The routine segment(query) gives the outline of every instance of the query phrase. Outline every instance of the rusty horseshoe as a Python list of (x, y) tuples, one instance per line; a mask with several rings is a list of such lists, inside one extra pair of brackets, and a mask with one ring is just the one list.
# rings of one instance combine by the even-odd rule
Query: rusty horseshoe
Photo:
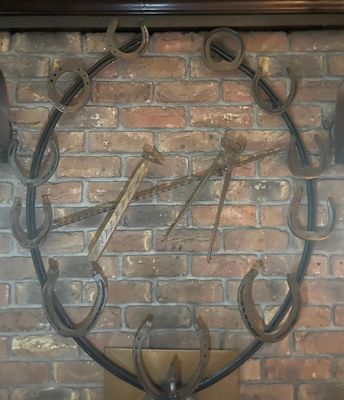
[(286, 319), (277, 328), (272, 331), (268, 331), (264, 321), (260, 316), (255, 306), (252, 296), (252, 288), (254, 279), (258, 273), (257, 269), (253, 268), (245, 275), (240, 284), (237, 295), (238, 301), (238, 305), (241, 316), (248, 330), (258, 339), (263, 342), (276, 342), (284, 338), (292, 329), (298, 319), (301, 307), (301, 293), (300, 295), (299, 285), (296, 280), (296, 274), (291, 274), (287, 275), (287, 280), (292, 300), (290, 312)]
[(45, 314), (50, 323), (57, 333), (65, 337), (82, 337), (92, 330), (101, 315), (106, 303), (108, 292), (106, 280), (103, 278), (100, 266), (96, 263), (92, 263), (93, 270), (92, 273), (98, 289), (97, 295), (94, 304), (86, 317), (81, 322), (77, 323), (72, 327), (68, 327), (59, 317), (54, 306), (56, 294), (54, 290), (59, 274), (57, 259), (49, 258), (49, 268), (47, 274), (47, 280), (42, 288), (42, 303)]

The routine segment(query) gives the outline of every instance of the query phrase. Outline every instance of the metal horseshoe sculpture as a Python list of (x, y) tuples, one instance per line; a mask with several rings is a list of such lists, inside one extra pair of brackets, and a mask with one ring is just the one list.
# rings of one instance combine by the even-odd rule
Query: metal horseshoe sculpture
[(55, 141), (51, 139), (49, 139), (48, 145), (50, 152), (48, 157), (47, 164), (44, 170), (38, 178), (29, 178), (28, 173), (24, 172), (24, 168), (20, 165), (17, 159), (17, 152), (19, 144), (18, 139), (14, 138), (11, 143), (8, 150), (8, 156), (9, 162), (13, 172), (22, 184), (29, 186), (38, 186), (43, 184), (49, 180), (56, 170), (58, 166), (60, 157), (59, 149)]
[(133, 360), (136, 372), (145, 391), (151, 399), (158, 400), (185, 400), (194, 392), (200, 381), (206, 369), (209, 359), (209, 333), (204, 323), (200, 317), (197, 321), (196, 331), (200, 344), (200, 359), (196, 369), (188, 383), (182, 386), (178, 383), (176, 378), (177, 374), (171, 374), (170, 377), (174, 375), (175, 379), (173, 379), (168, 383), (168, 387), (166, 391), (156, 385), (146, 368), (142, 355), (143, 344), (148, 335), (150, 329), (152, 325), (153, 317), (150, 313), (139, 328), (135, 336), (133, 344)]
[(272, 114), (281, 114), (287, 110), (293, 101), (296, 95), (297, 87), (297, 80), (293, 75), (287, 66), (287, 72), (291, 81), (290, 93), (282, 105), (282, 103), (275, 107), (270, 106), (267, 101), (263, 100), (261, 97), (259, 89), (259, 82), (261, 78), (262, 74), (262, 69), (260, 66), (257, 70), (253, 80), (252, 81), (251, 89), (252, 95), (257, 104), (266, 112)]
[(98, 290), (95, 302), (87, 316), (83, 320), (72, 327), (68, 327), (64, 322), (62, 322), (55, 309), (54, 304), (56, 304), (55, 299), (56, 294), (54, 290), (59, 273), (58, 268), (58, 263), (55, 259), (49, 258), (49, 266), (46, 283), (42, 286), (42, 304), (47, 318), (57, 333), (65, 337), (82, 337), (88, 334), (94, 327), (99, 319), (106, 304), (108, 292), (106, 280), (102, 277), (100, 266), (96, 263), (92, 263), (93, 270), (92, 273)]
[(52, 208), (49, 199), (47, 195), (43, 195), (42, 198), (44, 217), (43, 223), (41, 225), (37, 230), (37, 235), (33, 238), (28, 238), (28, 233), (24, 231), (20, 224), (19, 219), (21, 214), (22, 208), (22, 203), (20, 198), (16, 197), (10, 214), (10, 224), (11, 230), (13, 235), (21, 246), (25, 248), (30, 249), (37, 247), (46, 239), (51, 229), (53, 221), (53, 217)]
[(315, 231), (310, 231), (302, 227), (299, 221), (298, 216), (298, 211), (302, 196), (303, 192), (299, 184), (295, 193), (291, 201), (288, 211), (288, 225), (291, 232), (297, 237), (303, 240), (319, 241), (327, 239), (332, 233), (335, 227), (336, 223), (336, 210), (334, 201), (332, 197), (328, 197), (327, 202), (328, 222), (326, 227), (319, 228)]
[(300, 163), (296, 147), (296, 141), (294, 137), (290, 135), (290, 140), (287, 155), (287, 164), (289, 169), (292, 174), (298, 178), (307, 179), (311, 179), (319, 177), (323, 173), (328, 169), (330, 162), (330, 148), (329, 141), (324, 139), (320, 135), (315, 135), (314, 139), (320, 151), (320, 159), (319, 164), (316, 168), (310, 165), (304, 166)]
[(241, 282), (238, 291), (237, 299), (240, 313), (247, 328), (256, 338), (263, 342), (276, 342), (284, 338), (291, 330), (297, 321), (301, 307), (301, 296), (298, 284), (296, 280), (296, 274), (290, 274), (287, 276), (287, 280), (291, 295), (291, 309), (285, 321), (279, 324), (277, 328), (271, 331), (266, 330), (266, 326), (263, 319), (260, 316), (255, 306), (252, 296), (252, 288), (254, 279), (258, 273), (258, 269), (252, 268), (245, 276)]
[(12, 137), (12, 129), (11, 124), (9, 118), (10, 109), (9, 102), (6, 85), (5, 78), (1, 70), (0, 71), (0, 163), (7, 163), (8, 159), (8, 148), (10, 144)]

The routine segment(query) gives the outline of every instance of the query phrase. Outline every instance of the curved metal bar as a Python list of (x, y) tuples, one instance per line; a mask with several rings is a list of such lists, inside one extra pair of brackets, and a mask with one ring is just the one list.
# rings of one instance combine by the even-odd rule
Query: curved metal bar
[(149, 39), (149, 34), (148, 30), (143, 21), (140, 22), (140, 26), (142, 37), (140, 44), (135, 51), (129, 52), (125, 52), (120, 50), (117, 42), (114, 36), (116, 30), (118, 25), (118, 20), (114, 17), (108, 26), (106, 34), (106, 42), (108, 49), (114, 56), (126, 61), (132, 61), (142, 55), (145, 51), (148, 45)]
[(12, 136), (12, 128), (11, 123), (9, 118), (10, 110), (9, 102), (6, 85), (5, 78), (0, 68), (0, 163), (8, 163), (8, 148), (11, 142)]
[(284, 338), (292, 329), (298, 319), (301, 308), (301, 296), (298, 284), (296, 278), (296, 274), (291, 274), (287, 275), (287, 280), (291, 296), (291, 308), (289, 314), (285, 320), (278, 325), (278, 327), (271, 331), (266, 331), (266, 326), (263, 319), (260, 316), (255, 306), (252, 296), (252, 287), (254, 279), (258, 273), (258, 270), (253, 268), (244, 277), (240, 284), (237, 294), (239, 310), (243, 320), (248, 330), (258, 339), (263, 342), (276, 342)]
[[(170, 374), (169, 373), (168, 392), (159, 387), (155, 384), (148, 371), (143, 360), (142, 353), (143, 343), (147, 337), (153, 321), (153, 316), (149, 314), (139, 328), (135, 336), (133, 344), (133, 360), (136, 372), (145, 391), (149, 396), (156, 400), (170, 399), (179, 400), (186, 400), (195, 391), (206, 369), (209, 359), (209, 343), (210, 343), (208, 330), (201, 318), (198, 318), (196, 328), (196, 332), (199, 339), (200, 347), (200, 357), (198, 365), (189, 382), (181, 387), (178, 387), (178, 383), (176, 380), (172, 383)], [(175, 378), (178, 375), (174, 374)]]
[(305, 179), (311, 179), (319, 177), (323, 173), (327, 170), (330, 164), (330, 146), (329, 141), (324, 139), (320, 135), (315, 135), (314, 139), (320, 151), (320, 159), (318, 167), (314, 167), (310, 165), (302, 166), (299, 160), (298, 154), (296, 146), (296, 141), (294, 137), (290, 135), (290, 140), (287, 155), (287, 164), (290, 172), (298, 178)]
[(302, 227), (300, 223), (297, 215), (303, 192), (301, 187), (299, 184), (295, 193), (291, 201), (288, 211), (288, 225), (291, 232), (297, 237), (303, 240), (318, 241), (324, 240), (330, 237), (335, 227), (336, 223), (336, 210), (334, 201), (332, 197), (328, 197), (327, 202), (328, 222), (326, 227), (318, 228), (314, 231), (307, 230), (306, 228)]
[(33, 238), (29, 238), (28, 233), (24, 231), (20, 224), (19, 219), (21, 214), (22, 208), (22, 203), (20, 198), (16, 197), (10, 214), (10, 224), (11, 230), (13, 235), (21, 246), (25, 248), (30, 249), (37, 247), (45, 240), (52, 227), (53, 221), (53, 217), (52, 208), (49, 199), (47, 195), (43, 195), (42, 198), (44, 215), (44, 219), (42, 224), (37, 230), (37, 235)]
[(49, 258), (49, 268), (47, 274), (47, 280), (42, 289), (42, 303), (45, 314), (51, 325), (52, 325), (56, 332), (65, 337), (80, 337), (84, 336), (93, 329), (99, 319), (100, 315), (101, 315), (106, 303), (108, 293), (106, 280), (102, 277), (100, 266), (96, 263), (92, 263), (93, 269), (92, 273), (98, 289), (96, 299), (92, 308), (86, 317), (80, 322), (76, 324), (71, 328), (66, 326), (61, 320), (55, 311), (54, 304), (55, 295), (54, 290), (59, 273), (58, 268), (58, 263), (55, 259)]
[[(62, 65), (58, 67), (53, 71), (52, 71), (48, 77), (47, 84), (47, 89), (50, 100), (57, 109), (62, 112), (76, 112), (86, 105), (91, 95), (91, 82), (89, 76), (87, 72), (79, 61), (74, 59), (75, 60), (65, 60)], [(75, 104), (71, 104), (67, 105), (62, 103), (59, 95), (56, 90), (56, 83), (60, 76), (67, 72), (72, 72), (80, 76), (83, 82), (83, 91), (80, 96), (79, 101)]]
[(262, 73), (262, 69), (263, 68), (259, 67), (256, 72), (252, 81), (251, 89), (252, 95), (257, 104), (266, 112), (272, 114), (281, 114), (285, 112), (289, 107), (293, 101), (296, 95), (297, 85), (297, 80), (293, 75), (288, 66), (286, 70), (291, 81), (290, 93), (282, 105), (282, 103), (274, 107), (269, 105), (266, 101), (262, 99), (259, 90), (259, 82), (261, 78)]
[(21, 183), (25, 185), (32, 186), (39, 186), (43, 184), (50, 179), (50, 178), (55, 172), (58, 166), (60, 158), (60, 155), (58, 147), (55, 141), (51, 139), (49, 139), (48, 145), (50, 152), (46, 167), (43, 173), (39, 177), (35, 178), (29, 178), (27, 173), (24, 172), (24, 168), (21, 166), (19, 164), (16, 156), (19, 144), (18, 139), (14, 138), (11, 143), (8, 150), (8, 157), (11, 168), (14, 173)]
[[(213, 71), (220, 72), (230, 71), (238, 69), (244, 58), (245, 52), (245, 45), (242, 36), (236, 31), (230, 28), (226, 27), (222, 27), (213, 30), (205, 37), (202, 48), (202, 55), (204, 62), (209, 69)], [(211, 54), (211, 46), (214, 39), (224, 33), (227, 33), (232, 36), (236, 38), (239, 44), (239, 48), (233, 61), (229, 62), (224, 60), (214, 61), (214, 60)]]

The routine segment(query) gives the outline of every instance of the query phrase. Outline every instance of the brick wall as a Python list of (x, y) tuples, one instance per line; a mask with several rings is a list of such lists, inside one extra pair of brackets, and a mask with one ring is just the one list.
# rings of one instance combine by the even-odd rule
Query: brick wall
[[(201, 315), (211, 329), (212, 347), (243, 349), (252, 338), (245, 330), (237, 309), (236, 292), (239, 282), (258, 257), (263, 260), (263, 268), (253, 289), (267, 319), (280, 303), (287, 290), (285, 274), (297, 268), (302, 243), (291, 235), (286, 225), (286, 211), (295, 184), (286, 167), (285, 156), (281, 155), (238, 169), (228, 194), (212, 263), (206, 261), (207, 248), (220, 188), (220, 180), (212, 180), (169, 242), (161, 242), (161, 236), (180, 209), (190, 189), (166, 193), (132, 206), (119, 230), (115, 234), (101, 263), (109, 279), (109, 296), (107, 308), (90, 340), (102, 349), (106, 346), (130, 346), (136, 328), (146, 313), (154, 312), (157, 330), (152, 333), (151, 346), (193, 347), (198, 345), (192, 327), (196, 316)], [(250, 152), (288, 141), (288, 134), (280, 118), (264, 114), (252, 103), (249, 80), (239, 72), (220, 74), (207, 71), (200, 57), (201, 35), (190, 33), (158, 33), (151, 38), (149, 53), (133, 63), (117, 62), (104, 69), (93, 81), (92, 101), (80, 113), (63, 116), (56, 131), (62, 158), (56, 175), (38, 191), (49, 194), (56, 216), (117, 197), (139, 158), (144, 143), (154, 143), (166, 158), (163, 167), (152, 166), (144, 187), (206, 168), (220, 144), (221, 135), (230, 128), (232, 135), (244, 134), (248, 139)], [(335, 199), (340, 217), (332, 239), (317, 244), (302, 291), (304, 306), (296, 330), (280, 343), (266, 345), (240, 369), (242, 400), (323, 400), (343, 398), (344, 359), (343, 216), (344, 168), (333, 165), (319, 183), (319, 222), (325, 224), (324, 202), (330, 193)], [(54, 334), (42, 312), (39, 287), (28, 252), (19, 247), (10, 234), (8, 216), (14, 196), (25, 197), (25, 190), (5, 165), (0, 168), (0, 400), (58, 399), (63, 400), (97, 400), (102, 398), (103, 372), (72, 341)], [(290, 113), (299, 129), (303, 131), (310, 150), (315, 148), (312, 139), (314, 133), (328, 134), (323, 127), (333, 112), (336, 93), (344, 72), (344, 32), (337, 31), (256, 33), (244, 34), (249, 64), (260, 64), (280, 94), (287, 91), (284, 66), (291, 64), (303, 78)], [(51, 33), (0, 33), (0, 66), (8, 81), (12, 119), (24, 149), (32, 150), (51, 110), (46, 91), (46, 75), (59, 58), (81, 57), (87, 66), (100, 59), (104, 50), (104, 34)], [(52, 233), (42, 248), (44, 256), (56, 256), (60, 261), (59, 295), (72, 316), (80, 317), (79, 303), (91, 304), (94, 290), (86, 257), (88, 240), (101, 219), (95, 218)], [(126, 41), (130, 35), (121, 35)]]

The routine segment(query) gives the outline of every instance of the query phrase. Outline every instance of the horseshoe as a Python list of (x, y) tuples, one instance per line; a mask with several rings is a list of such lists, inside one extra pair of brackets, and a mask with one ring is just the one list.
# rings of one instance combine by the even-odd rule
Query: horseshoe
[[(91, 82), (87, 72), (86, 71), (78, 60), (65, 60), (62, 65), (58, 67), (53, 71), (52, 71), (48, 77), (47, 86), (48, 95), (50, 100), (57, 109), (61, 112), (76, 112), (86, 105), (90, 97), (91, 93)], [(60, 97), (56, 90), (56, 83), (60, 76), (67, 72), (72, 72), (78, 75), (82, 79), (83, 83), (83, 92), (81, 92), (79, 102), (75, 104), (66, 105), (61, 103)]]
[(287, 280), (292, 300), (291, 309), (287, 318), (273, 331), (267, 331), (264, 321), (260, 316), (255, 306), (252, 296), (252, 287), (254, 278), (258, 275), (258, 270), (253, 267), (245, 276), (241, 282), (237, 294), (239, 310), (244, 323), (249, 331), (258, 339), (263, 342), (267, 342), (271, 343), (279, 341), (289, 334), (298, 319), (301, 308), (301, 296), (298, 284), (296, 280), (296, 274), (291, 274), (287, 275)]
[(320, 159), (318, 167), (309, 166), (302, 166), (300, 162), (298, 157), (298, 153), (296, 147), (296, 139), (291, 135), (287, 154), (287, 164), (290, 172), (298, 178), (307, 179), (311, 179), (319, 177), (320, 175), (328, 169), (330, 162), (330, 148), (329, 141), (325, 140), (318, 135), (315, 135), (314, 139), (320, 151)]
[(288, 212), (288, 225), (291, 232), (297, 237), (303, 240), (320, 241), (329, 238), (333, 231), (335, 227), (336, 221), (336, 210), (334, 201), (332, 197), (328, 197), (327, 202), (328, 222), (327, 227), (319, 228), (315, 231), (310, 231), (302, 227), (297, 217), (297, 213), (303, 193), (302, 188), (298, 185), (297, 189), (291, 202)]
[(12, 136), (12, 128), (11, 123), (9, 119), (9, 110), (10, 110), (5, 78), (1, 70), (0, 71), (0, 163), (8, 163), (8, 148), (10, 144)]
[[(244, 58), (245, 52), (245, 45), (242, 36), (236, 31), (230, 28), (226, 27), (222, 27), (213, 30), (206, 36), (203, 44), (202, 51), (202, 55), (204, 62), (209, 69), (213, 71), (219, 71), (221, 72), (234, 70), (238, 68), (242, 62)], [(224, 60), (216, 61), (212, 58), (211, 51), (211, 45), (214, 39), (223, 33), (227, 33), (231, 36), (235, 37), (239, 44), (239, 48), (236, 55), (234, 61), (230, 62)]]
[(297, 85), (297, 81), (291, 72), (289, 67), (286, 68), (289, 77), (291, 81), (291, 87), (290, 92), (287, 98), (283, 104), (281, 103), (277, 106), (273, 107), (268, 105), (266, 101), (261, 98), (259, 90), (259, 82), (261, 78), (262, 73), (262, 69), (260, 66), (257, 70), (255, 75), (252, 81), (251, 88), (252, 95), (257, 104), (266, 112), (272, 114), (281, 114), (287, 110), (293, 101), (296, 95)]
[(56, 283), (59, 275), (58, 266), (59, 266), (57, 260), (49, 258), (49, 268), (47, 274), (48, 277), (46, 282), (42, 288), (42, 305), (46, 316), (50, 323), (57, 333), (64, 337), (81, 337), (85, 336), (93, 329), (102, 313), (106, 303), (108, 293), (107, 284), (101, 273), (101, 269), (98, 263), (92, 263), (93, 271), (92, 270), (93, 278), (97, 285), (98, 290), (96, 299), (92, 308), (86, 317), (80, 322), (76, 324), (71, 328), (65, 325), (65, 323), (61, 321), (54, 307), (56, 295), (54, 289)]
[(185, 400), (194, 392), (200, 381), (209, 361), (209, 333), (204, 323), (201, 318), (198, 318), (196, 327), (196, 331), (200, 344), (200, 357), (198, 366), (187, 384), (181, 387), (175, 379), (173, 383), (169, 378), (167, 393), (155, 384), (146, 368), (142, 355), (142, 347), (152, 325), (153, 320), (153, 316), (149, 314), (139, 328), (135, 336), (133, 344), (133, 360), (136, 372), (146, 393), (155, 400), (169, 399), (180, 400)]
[(60, 155), (58, 147), (55, 141), (49, 138), (48, 146), (50, 150), (49, 158), (45, 169), (41, 176), (34, 178), (29, 178), (25, 172), (23, 167), (19, 165), (17, 158), (17, 152), (19, 144), (18, 139), (14, 138), (11, 143), (8, 150), (8, 157), (11, 168), (14, 173), (21, 183), (28, 186), (38, 186), (43, 184), (49, 180), (56, 170), (59, 163)]
[(118, 20), (114, 17), (108, 26), (106, 34), (106, 42), (108, 49), (110, 53), (119, 58), (126, 61), (132, 61), (142, 55), (145, 51), (148, 45), (149, 39), (149, 33), (147, 28), (141, 19), (140, 24), (142, 38), (141, 43), (139, 47), (133, 52), (124, 52), (119, 49), (119, 45), (116, 40), (114, 36), (116, 30), (118, 25)]
[(53, 215), (51, 205), (49, 199), (47, 195), (43, 195), (42, 198), (44, 215), (44, 220), (40, 227), (38, 228), (36, 238), (28, 238), (28, 234), (23, 229), (20, 224), (19, 220), (22, 209), (22, 203), (20, 198), (16, 197), (10, 214), (10, 224), (11, 230), (13, 235), (21, 246), (25, 248), (30, 249), (37, 247), (47, 238), (48, 234), (51, 229), (53, 221)]

